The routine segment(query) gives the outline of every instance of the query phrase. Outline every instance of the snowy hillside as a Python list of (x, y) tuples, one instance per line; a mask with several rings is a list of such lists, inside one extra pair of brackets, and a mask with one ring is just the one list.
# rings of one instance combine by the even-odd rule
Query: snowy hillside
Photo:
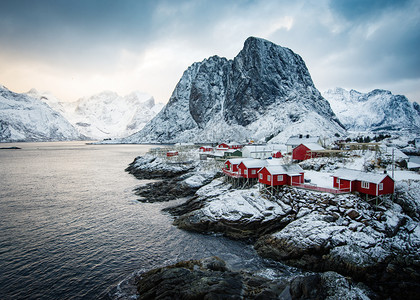
[(248, 139), (261, 140), (270, 140), (274, 142), (285, 142), (290, 135), (299, 133), (330, 136), (336, 133), (343, 134), (344, 130), (327, 102), (313, 84), (311, 77), (302, 58), (289, 49), (281, 47), (263, 39), (251, 37), (245, 41), (244, 47), (233, 60), (214, 56), (192, 65), (186, 70), (177, 85), (167, 105), (143, 130), (123, 140), (125, 142), (212, 142), (222, 140), (244, 141)]
[(27, 141), (50, 141), (73, 140), (81, 139), (80, 135), (74, 127), (59, 113), (50, 108), (48, 105), (39, 100), (28, 95), (15, 93), (0, 85), (0, 142)]
[(145, 93), (138, 92), (134, 92), (123, 97), (114, 92), (107, 91), (88, 97), (82, 98), (74, 102), (61, 102), (52, 95), (45, 93), (40, 93), (35, 90), (31, 90), (28, 94), (37, 97), (65, 116), (83, 135), (94, 139), (119, 138), (128, 136), (138, 131), (162, 109), (163, 104), (155, 104), (153, 97)]
[(355, 131), (394, 131), (407, 130), (415, 132), (420, 132), (420, 104), (410, 102), (405, 96), (399, 95), (394, 95), (389, 91), (377, 89), (365, 94), (354, 90), (347, 91), (341, 88), (337, 88), (324, 92), (323, 95), (330, 103), (331, 107), (341, 122), (348, 130)]

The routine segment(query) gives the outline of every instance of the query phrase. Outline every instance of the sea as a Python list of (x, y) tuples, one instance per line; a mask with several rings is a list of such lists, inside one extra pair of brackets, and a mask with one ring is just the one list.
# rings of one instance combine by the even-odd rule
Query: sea
[(230, 240), (219, 235), (193, 233), (181, 230), (172, 225), (173, 218), (168, 214), (161, 212), (163, 208), (182, 203), (183, 199), (162, 203), (143, 203), (138, 200), (132, 189), (149, 182), (138, 180), (124, 170), (134, 158), (147, 152), (153, 145), (95, 145), (82, 142), (46, 142), (42, 143), (24, 143), (0, 144), (0, 148), (15, 146), (22, 149), (0, 149), (0, 299), (96, 299), (100, 298), (123, 299), (135, 298), (134, 277), (142, 272), (184, 260), (217, 256), (225, 260), (233, 270), (245, 269), (268, 277), (293, 275), (294, 270), (278, 263), (260, 258), (251, 246), (243, 242)]

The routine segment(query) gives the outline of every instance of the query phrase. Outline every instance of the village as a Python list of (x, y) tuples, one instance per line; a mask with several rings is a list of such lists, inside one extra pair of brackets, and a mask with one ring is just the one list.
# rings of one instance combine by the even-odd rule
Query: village
[[(258, 185), (261, 194), (276, 195), (281, 188), (285, 186), (333, 194), (343, 194), (350, 193), (357, 194), (363, 199), (376, 205), (380, 204), (384, 196), (394, 197), (395, 180), (420, 179), (418, 172), (420, 168), (420, 164), (410, 161), (409, 157), (396, 147), (389, 147), (379, 142), (362, 141), (358, 142), (340, 141), (326, 147), (323, 139), (318, 136), (302, 135), (290, 136), (286, 144), (256, 144), (252, 142), (246, 145), (234, 142), (226, 143), (220, 143), (216, 146), (201, 146), (198, 150), (200, 160), (214, 160), (220, 162), (219, 166), (226, 182), (231, 184), (232, 188), (243, 189)], [(182, 155), (181, 150), (168, 150), (165, 155), (170, 160)], [(319, 170), (318, 164), (331, 166), (331, 170)]]

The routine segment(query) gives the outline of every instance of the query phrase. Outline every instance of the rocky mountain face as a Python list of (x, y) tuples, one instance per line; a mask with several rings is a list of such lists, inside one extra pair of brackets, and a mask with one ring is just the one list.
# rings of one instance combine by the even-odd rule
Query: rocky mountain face
[(346, 129), (353, 131), (396, 131), (407, 130), (413, 132), (420, 132), (420, 105), (415, 102), (410, 102), (405, 96), (399, 95), (393, 95), (390, 91), (384, 90), (376, 89), (368, 93), (363, 93), (353, 90), (348, 91), (341, 88), (336, 88), (324, 92), (323, 95), (330, 103), (331, 107)]
[(286, 141), (289, 136), (298, 133), (330, 136), (336, 133), (344, 134), (344, 129), (331, 109), (329, 104), (315, 87), (304, 62), (301, 57), (289, 49), (274, 44), (266, 40), (250, 37), (245, 42), (244, 47), (233, 60), (214, 56), (192, 65), (186, 70), (177, 85), (168, 103), (158, 115), (139, 132), (125, 139), (125, 142), (210, 142), (221, 140), (270, 140), (278, 142)]
[(75, 140), (80, 140), (82, 137), (76, 129), (59, 113), (50, 108), (48, 105), (37, 99), (26, 94), (21, 94), (15, 93), (0, 85), (0, 142), (33, 141), (52, 141)]
[(162, 108), (164, 104), (156, 104), (153, 97), (145, 93), (135, 92), (125, 96), (121, 96), (114, 92), (106, 91), (89, 97), (85, 97), (73, 102), (61, 102), (52, 95), (45, 93), (40, 93), (35, 90), (31, 90), (28, 94), (38, 98), (66, 117), (75, 127), (79, 132), (88, 137), (94, 139), (119, 138), (128, 136), (138, 131), (144, 127), (146, 123), (152, 119)]

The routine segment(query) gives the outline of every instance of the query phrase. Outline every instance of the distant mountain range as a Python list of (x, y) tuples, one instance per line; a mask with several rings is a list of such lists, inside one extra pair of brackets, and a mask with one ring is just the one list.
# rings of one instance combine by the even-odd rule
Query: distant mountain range
[(61, 102), (53, 96), (47, 93), (40, 93), (35, 90), (32, 90), (27, 94), (46, 103), (55, 110), (59, 112), (82, 134), (93, 139), (121, 138), (132, 134), (143, 128), (147, 122), (151, 120), (162, 108), (163, 104), (156, 104), (153, 97), (148, 94), (140, 92), (135, 92), (123, 97), (114, 92), (107, 91), (88, 97), (82, 98), (74, 102)]
[(46, 104), (36, 99), (25, 94), (21, 94), (15, 93), (0, 85), (0, 142), (33, 141), (51, 141), (74, 140), (84, 139), (77, 130), (59, 113), (54, 110)]
[(363, 93), (353, 90), (348, 91), (341, 88), (337, 88), (324, 92), (323, 95), (329, 102), (334, 112), (348, 131), (371, 131), (375, 132), (382, 131), (399, 131), (404, 130), (406, 131), (420, 133), (420, 105), (415, 102), (410, 102), (405, 96), (399, 95), (393, 95), (390, 91), (384, 90), (376, 89), (368, 93)]
[(38, 141), (90, 139), (117, 139), (113, 142), (133, 143), (174, 142), (260, 141), (283, 143), (292, 135), (307, 134), (326, 137), (347, 135), (345, 130), (371, 132), (409, 132), (414, 135), (420, 133), (420, 105), (409, 101), (405, 96), (395, 95), (385, 90), (374, 90), (366, 94), (337, 87), (322, 94), (315, 88), (308, 70), (302, 58), (291, 50), (260, 38), (250, 37), (245, 42), (243, 48), (233, 60), (215, 56), (193, 64), (184, 72), (167, 104), (156, 104), (152, 96), (137, 91), (123, 97), (113, 92), (107, 91), (69, 103), (60, 101), (50, 94), (32, 90), (25, 94), (17, 94), (0, 85), (0, 141)]
[(168, 103), (158, 115), (139, 132), (122, 140), (126, 142), (136, 143), (147, 142), (211, 142), (223, 140), (255, 140), (285, 142), (289, 136), (297, 133), (330, 136), (336, 134), (344, 134), (345, 130), (328, 103), (314, 86), (308, 70), (302, 58), (291, 50), (274, 44), (264, 39), (250, 37), (245, 41), (243, 49), (233, 60), (214, 56), (192, 65), (186, 70), (177, 85)]

